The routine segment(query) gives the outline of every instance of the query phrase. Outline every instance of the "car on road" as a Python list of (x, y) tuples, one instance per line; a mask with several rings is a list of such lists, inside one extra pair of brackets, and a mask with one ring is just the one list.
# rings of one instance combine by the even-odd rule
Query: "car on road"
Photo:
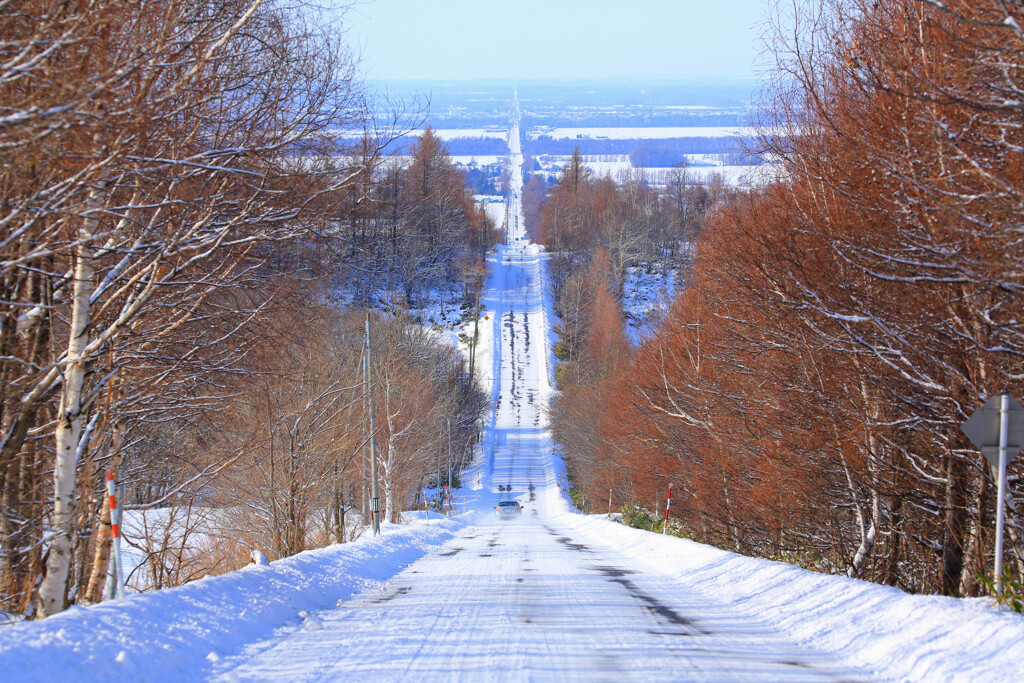
[(518, 500), (505, 500), (499, 502), (497, 506), (495, 506), (495, 514), (500, 518), (513, 518), (522, 515), (522, 508)]

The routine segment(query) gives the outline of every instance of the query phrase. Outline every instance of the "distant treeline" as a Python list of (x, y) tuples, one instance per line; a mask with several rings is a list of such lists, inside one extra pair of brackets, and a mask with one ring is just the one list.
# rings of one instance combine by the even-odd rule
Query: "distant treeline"
[[(634, 148), (629, 154), (629, 161), (634, 168), (670, 168), (688, 161), (685, 154), (670, 146), (653, 145), (649, 146), (645, 145)], [(765, 162), (764, 157), (756, 152), (750, 152), (740, 148), (735, 148), (723, 153), (719, 153), (715, 155), (724, 165), (737, 166), (756, 166)]]
[(446, 141), (445, 145), (451, 155), (460, 156), (471, 156), (475, 155), (486, 156), (500, 156), (508, 153), (508, 144), (506, 138), (457, 138)]
[[(637, 139), (579, 139), (573, 138), (557, 139), (546, 137), (524, 141), (523, 148), (526, 154), (536, 157), (541, 155), (570, 156), (578, 146), (582, 155), (623, 155), (638, 156), (633, 165), (666, 167), (680, 162), (685, 154), (717, 154), (744, 155), (746, 150), (754, 147), (755, 139), (751, 137), (720, 137), (686, 137), (651, 140)], [(507, 153), (507, 143), (503, 138), (478, 137), (474, 138), (457, 138), (444, 141), (449, 154), (456, 156), (499, 156)], [(385, 147), (385, 154), (406, 154), (419, 142), (417, 137), (408, 137), (392, 142)], [(756, 157), (744, 163), (757, 163)]]
[[(477, 137), (475, 138), (458, 138), (446, 140), (444, 144), (449, 154), (455, 156), (500, 156), (508, 153), (508, 144), (504, 138), (486, 137)], [(388, 155), (410, 155), (409, 151), (417, 146), (419, 137), (406, 137), (401, 139), (392, 141), (385, 145), (383, 154)]]
[[(640, 110), (633, 112), (606, 112), (576, 109), (565, 112), (531, 112), (528, 108), (523, 120), (524, 126), (540, 126), (562, 127), (583, 125), (606, 127), (665, 126), (692, 127), (719, 126), (744, 126), (749, 124), (749, 115), (746, 111), (726, 112), (707, 110), (696, 112), (680, 112), (673, 110), (660, 111)], [(508, 125), (508, 111), (495, 113), (473, 113), (459, 112), (453, 115), (431, 115), (429, 121), (432, 126), (439, 129), (450, 128), (481, 128), (494, 125)]]

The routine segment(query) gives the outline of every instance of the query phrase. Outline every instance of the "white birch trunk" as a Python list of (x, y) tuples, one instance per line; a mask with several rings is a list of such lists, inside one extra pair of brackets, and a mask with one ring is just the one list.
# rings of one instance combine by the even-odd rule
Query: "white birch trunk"
[[(864, 566), (873, 553), (877, 538), (877, 531), (881, 521), (881, 501), (877, 479), (878, 475), (878, 465), (877, 461), (878, 443), (870, 429), (867, 433), (867, 458), (871, 481), (870, 495), (871, 499), (871, 514), (870, 523), (865, 530), (865, 521), (856, 494), (856, 489), (844, 458), (843, 465), (855, 507), (861, 536), (861, 542), (847, 572), (848, 576), (855, 577), (860, 575)], [(862, 381), (860, 386), (862, 398), (869, 411), (870, 423), (876, 422), (878, 418), (878, 411), (871, 399), (865, 383)]]
[(55, 430), (55, 451), (52, 535), (50, 542), (45, 576), (39, 588), (39, 602), (40, 616), (45, 617), (63, 611), (66, 584), (71, 562), (73, 522), (75, 505), (77, 456), (83, 421), (82, 402), (86, 360), (85, 354), (89, 340), (90, 304), (93, 274), (93, 252), (91, 243), (98, 221), (94, 216), (100, 204), (99, 190), (92, 192), (87, 205), (89, 211), (78, 236), (81, 244), (77, 247), (72, 300), (72, 314), (61, 394), (60, 409)]
[(866, 531), (863, 530), (863, 518), (858, 507), (858, 515), (861, 519), (862, 531), (861, 542), (848, 570), (847, 574), (851, 577), (859, 576), (863, 569), (864, 565), (873, 552), (877, 536), (877, 529), (881, 514), (880, 503), (880, 497), (874, 488), (871, 493), (872, 503), (872, 512), (870, 524)]
[(393, 426), (392, 420), (388, 419), (390, 436), (388, 440), (387, 455), (383, 468), (384, 472), (383, 483), (385, 502), (385, 516), (381, 518), (390, 522), (394, 519), (394, 466), (397, 460), (397, 451), (398, 447), (396, 435), (391, 430)]
[(404, 434), (412, 425), (408, 424), (400, 430), (396, 430), (397, 420), (402, 412), (402, 408), (398, 408), (395, 412), (391, 412), (391, 398), (395, 390), (389, 378), (384, 379), (384, 407), (389, 434), (386, 455), (382, 462), (384, 472), (383, 483), (385, 502), (385, 512), (382, 518), (391, 521), (395, 518), (395, 475), (399, 460), (400, 441)]

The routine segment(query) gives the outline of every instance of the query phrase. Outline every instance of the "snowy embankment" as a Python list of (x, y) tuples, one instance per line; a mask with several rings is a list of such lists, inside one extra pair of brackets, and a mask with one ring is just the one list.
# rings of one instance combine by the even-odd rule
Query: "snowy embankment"
[(0, 630), (0, 668), (6, 680), (108, 680), (162, 681), (193, 680), (206, 677), (222, 656), (274, 633), (278, 629), (316, 629), (319, 625), (315, 612), (336, 607), (339, 602), (382, 583), (414, 561), (448, 541), (471, 520), (446, 518), (404, 525), (384, 525), (381, 537), (364, 536), (353, 542), (309, 551), (262, 566), (255, 566), (171, 589), (136, 595), (90, 607), (75, 607), (40, 622), (22, 623)]
[[(634, 346), (639, 346), (643, 339), (650, 335), (671, 304), (676, 294), (677, 271), (674, 267), (666, 271), (662, 263), (652, 265), (649, 273), (647, 268), (635, 266), (627, 268), (623, 284), (622, 307), (628, 337)], [(689, 252), (688, 245), (681, 248)]]
[(881, 677), (898, 681), (1024, 681), (1024, 616), (993, 607), (990, 600), (911, 595), (897, 589), (849, 578), (817, 573), (779, 562), (747, 557), (684, 539), (664, 536), (631, 528), (598, 516), (564, 513), (557, 520), (575, 529), (581, 537), (604, 545), (675, 579), (685, 591), (701, 594), (785, 633), (799, 644), (831, 654), (852, 665), (876, 671)]

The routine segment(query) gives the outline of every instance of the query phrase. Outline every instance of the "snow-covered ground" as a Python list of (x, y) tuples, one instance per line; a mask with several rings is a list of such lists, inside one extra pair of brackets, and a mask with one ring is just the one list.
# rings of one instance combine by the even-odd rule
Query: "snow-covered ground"
[[(777, 179), (780, 168), (776, 164), (748, 165), (724, 165), (716, 158), (720, 155), (685, 155), (691, 164), (686, 167), (687, 182), (708, 182), (712, 175), (720, 175), (726, 184), (739, 187), (755, 187)], [(629, 155), (584, 155), (584, 165), (597, 177), (610, 176), (616, 180), (622, 172), (635, 169), (630, 160)], [(569, 155), (544, 155), (540, 161), (543, 174), (555, 177), (569, 159)], [(658, 167), (648, 167), (643, 169), (646, 180), (653, 185), (662, 185), (668, 182), (674, 169)]]
[[(610, 160), (606, 159), (607, 155), (595, 155), (584, 157), (584, 164), (595, 176), (602, 177), (609, 175), (614, 179), (622, 172), (633, 168), (628, 155), (622, 155), (618, 158)], [(559, 158), (559, 164), (563, 165), (568, 161), (569, 157)]]
[(505, 218), (505, 207), (506, 201), (503, 196), (481, 195), (474, 195), (474, 201), (484, 207), (487, 215), (494, 223), (495, 228), (502, 229)]
[[(785, 563), (746, 557), (690, 541), (631, 529), (597, 515), (569, 516), (569, 524), (582, 540), (601, 544), (671, 579), (678, 594), (706, 597), (734, 614), (778, 632), (803, 648), (829, 653), (851, 671), (849, 678), (897, 681), (1024, 681), (1024, 616), (992, 607), (990, 600), (911, 595), (891, 587), (809, 571)], [(778, 680), (796, 680), (796, 676), (788, 673)]]
[(145, 593), (87, 608), (75, 607), (41, 622), (22, 623), (0, 631), (0, 670), (7, 681), (190, 681), (211, 678), (222, 665), (223, 658), (242, 651), (248, 644), (317, 628), (321, 613), (336, 609), (355, 595), (382, 593), (391, 577), (456, 535), (473, 517), (455, 520), (445, 518), (399, 526), (385, 525), (381, 537), (364, 536), (352, 543), (310, 551), (260, 567), (256, 566), (168, 590)]
[[(565, 469), (554, 453), (546, 412), (552, 392), (551, 325), (553, 321), (543, 250), (524, 239), (519, 198), (522, 174), (514, 171), (507, 245), (496, 250), (484, 296), (486, 321), (479, 361), (489, 367), (494, 407), (477, 460), (463, 475), (468, 512), (460, 517), (384, 527), (384, 533), (179, 587), (69, 611), (40, 622), (18, 624), (0, 631), (0, 668), (8, 680), (410, 680), (539, 680), (836, 681), (841, 680), (1024, 681), (1024, 619), (984, 601), (908, 595), (894, 589), (735, 554), (683, 540), (632, 529), (610, 520), (574, 513), (559, 485)], [(499, 499), (517, 498), (525, 508), (521, 520), (501, 522), (488, 512)], [(512, 160), (522, 161), (514, 143)]]
[(563, 127), (532, 131), (527, 135), (531, 140), (542, 136), (554, 139), (657, 139), (700, 137), (751, 137), (756, 135), (756, 129), (751, 127), (726, 127), (709, 126), (705, 127)]
[(485, 155), (452, 155), (451, 157), (454, 163), (459, 166), (468, 166), (473, 163), (481, 167), (498, 163), (505, 157)]
[[(742, 187), (758, 187), (778, 179), (780, 171), (778, 165), (772, 164), (763, 164), (758, 166), (743, 165), (739, 166), (695, 166), (687, 167), (687, 173), (692, 180), (697, 180), (701, 182), (707, 182), (712, 175), (720, 175), (727, 185)], [(648, 169), (654, 171), (657, 169)]]
[(623, 285), (622, 307), (628, 335), (635, 346), (651, 332), (662, 317), (675, 295), (677, 283), (677, 273), (674, 268), (667, 271), (658, 263), (649, 274), (644, 267), (629, 267)]

